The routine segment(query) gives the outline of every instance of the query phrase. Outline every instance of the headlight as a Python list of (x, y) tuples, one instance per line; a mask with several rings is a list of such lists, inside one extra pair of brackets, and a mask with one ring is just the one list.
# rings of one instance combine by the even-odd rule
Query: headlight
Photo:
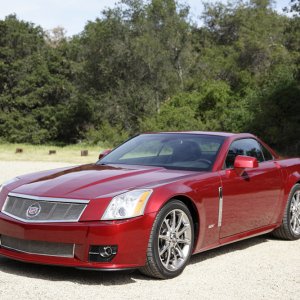
[(152, 194), (152, 190), (144, 189), (139, 190), (133, 190), (117, 196), (112, 199), (104, 214), (100, 220), (111, 220), (131, 218), (138, 216), (143, 215), (145, 207), (151, 194)]
[(1, 186), (0, 184), (0, 193), (1, 193), (3, 188), (6, 186), (19, 180), (19, 178), (17, 177), (15, 178), (14, 178), (4, 182)]

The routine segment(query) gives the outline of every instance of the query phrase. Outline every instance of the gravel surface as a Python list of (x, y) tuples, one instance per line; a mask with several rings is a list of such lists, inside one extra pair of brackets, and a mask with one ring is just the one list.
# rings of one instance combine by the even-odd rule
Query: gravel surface
[[(151, 299), (268, 299), (300, 299), (300, 240), (291, 242), (278, 240), (265, 236), (261, 236), (236, 243), (193, 256), (190, 263), (181, 276), (174, 279), (165, 281), (149, 279), (141, 275), (136, 271), (132, 272), (107, 272), (85, 271), (67, 268), (27, 264), (0, 257), (0, 299), (101, 299), (105, 298), (114, 299), (134, 299), (138, 298)], [(17, 175), (40, 170), (66, 166), (68, 164), (56, 163), (22, 162), (6, 162), (0, 161), (0, 181), (8, 179)]]

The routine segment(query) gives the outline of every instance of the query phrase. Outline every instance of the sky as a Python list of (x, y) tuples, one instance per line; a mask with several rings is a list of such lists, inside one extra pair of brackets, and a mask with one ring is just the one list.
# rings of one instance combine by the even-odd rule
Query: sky
[[(4, 19), (7, 15), (15, 13), (19, 19), (32, 22), (43, 27), (46, 30), (52, 29), (59, 26), (65, 28), (67, 36), (71, 36), (80, 33), (84, 28), (87, 21), (92, 21), (99, 17), (102, 10), (108, 7), (113, 7), (117, 0), (0, 0), (0, 19)], [(201, 0), (182, 0), (191, 7), (191, 15), (196, 22), (198, 18), (201, 15), (203, 8)], [(277, 0), (274, 8), (280, 12), (282, 12), (282, 8), (289, 4), (290, 0)], [(228, 2), (224, 0), (220, 0), (223, 2)]]

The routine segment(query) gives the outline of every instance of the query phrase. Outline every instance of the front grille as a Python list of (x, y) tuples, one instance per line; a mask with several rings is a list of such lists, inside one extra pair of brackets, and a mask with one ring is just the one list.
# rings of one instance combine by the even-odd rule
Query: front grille
[(0, 235), (0, 247), (25, 253), (42, 255), (51, 256), (63, 257), (74, 258), (74, 244), (70, 244), (56, 243), (39, 241), (25, 240), (15, 238), (3, 235)]
[(88, 201), (82, 200), (61, 199), (45, 198), (41, 198), (32, 196), (13, 194), (9, 194), (9, 195), (4, 205), (2, 212), (7, 215), (19, 220), (26, 222), (74, 222), (78, 221), (84, 210)]

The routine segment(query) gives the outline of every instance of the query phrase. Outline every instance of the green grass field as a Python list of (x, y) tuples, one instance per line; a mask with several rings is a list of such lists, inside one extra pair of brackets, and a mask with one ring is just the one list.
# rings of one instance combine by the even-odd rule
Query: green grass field
[[(56, 162), (60, 162), (77, 163), (82, 164), (94, 162), (98, 159), (99, 153), (104, 149), (98, 146), (82, 145), (71, 145), (63, 147), (54, 146), (48, 145), (42, 145), (16, 144), (0, 144), (0, 161), (37, 161)], [(81, 150), (88, 150), (88, 156), (81, 156)], [(23, 149), (23, 153), (16, 153), (16, 148)], [(49, 155), (49, 150), (55, 150), (56, 154)]]

